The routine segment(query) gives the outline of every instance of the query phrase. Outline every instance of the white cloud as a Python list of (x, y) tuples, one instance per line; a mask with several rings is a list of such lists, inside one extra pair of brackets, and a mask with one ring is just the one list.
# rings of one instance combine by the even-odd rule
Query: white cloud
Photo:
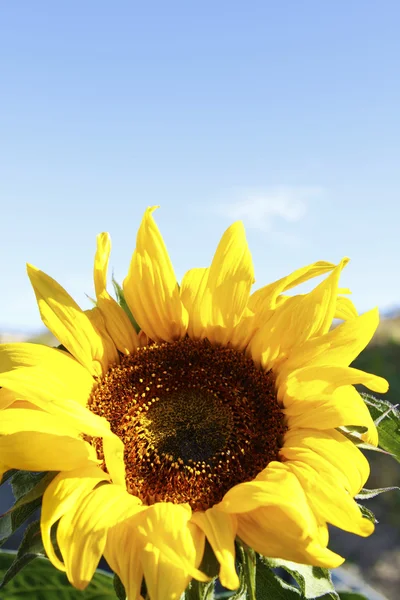
[(278, 186), (259, 190), (250, 190), (240, 193), (238, 199), (230, 203), (222, 203), (217, 206), (217, 213), (233, 220), (241, 219), (247, 227), (261, 230), (265, 232), (276, 232), (276, 227), (281, 220), (292, 223), (297, 222), (304, 218), (308, 210), (309, 201), (321, 195), (322, 189), (315, 187), (300, 187)]

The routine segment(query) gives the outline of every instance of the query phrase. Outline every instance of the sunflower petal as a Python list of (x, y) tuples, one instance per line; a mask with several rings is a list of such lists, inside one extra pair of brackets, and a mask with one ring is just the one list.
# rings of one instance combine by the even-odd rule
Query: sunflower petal
[(103, 372), (106, 373), (110, 366), (120, 363), (119, 355), (116, 347), (106, 328), (105, 321), (103, 317), (103, 314), (97, 306), (89, 310), (84, 311), (86, 316), (87, 316), (94, 327), (101, 337), (102, 341), (102, 354), (99, 358), (101, 363)]
[(124, 485), (125, 477), (125, 470), (123, 458), (124, 447), (122, 441), (111, 431), (109, 422), (105, 418), (101, 417), (74, 401), (59, 397), (59, 381), (52, 378), (52, 373), (46, 369), (38, 367), (22, 367), (6, 373), (0, 374), (0, 385), (5, 387), (21, 397), (28, 400), (42, 409), (65, 420), (65, 423), (88, 435), (103, 438), (103, 446), (107, 468), (114, 482), (120, 485)]
[(152, 600), (163, 600), (167, 598), (179, 598), (187, 586), (192, 576), (201, 581), (208, 581), (207, 577), (195, 567), (199, 564), (204, 550), (204, 534), (196, 527), (190, 526), (191, 510), (188, 505), (177, 505), (170, 503), (156, 503), (148, 508), (138, 527), (138, 531), (144, 542), (144, 548), (141, 559), (149, 594)]
[(253, 549), (265, 556), (294, 561), (300, 563), (329, 568), (336, 568), (344, 562), (343, 558), (326, 548), (319, 540), (317, 534), (311, 535), (295, 520), (277, 506), (273, 506), (265, 508), (260, 508), (251, 512), (238, 515), (238, 536)]
[(317, 431), (310, 429), (289, 430), (285, 435), (284, 444), (280, 451), (280, 456), (286, 461), (302, 461), (319, 473), (322, 479), (326, 476), (337, 481), (337, 487), (341, 486), (353, 497), (360, 491), (368, 478), (370, 470), (368, 461), (358, 448), (349, 440), (339, 432), (333, 429), (329, 431)]
[(339, 277), (342, 269), (348, 263), (348, 259), (343, 259), (326, 279), (308, 294), (288, 298), (265, 323), (254, 336), (249, 348), (254, 361), (261, 364), (264, 368), (272, 368), (281, 357), (285, 357), (294, 349), (300, 346), (308, 340), (322, 335), (328, 331), (332, 323), (336, 307)]
[(101, 336), (95, 329), (88, 318), (67, 292), (53, 279), (35, 267), (28, 264), (27, 271), (36, 296), (43, 323), (82, 365), (93, 375), (102, 375), (102, 370), (98, 359), (103, 353)]
[(14, 393), (9, 390), (5, 388), (1, 388), (0, 391), (0, 410), (3, 410), (7, 408), (13, 404), (16, 400), (17, 399)]
[(143, 575), (143, 569), (140, 558), (142, 547), (137, 535), (137, 525), (138, 519), (136, 515), (108, 529), (106, 545), (104, 551), (104, 556), (111, 569), (119, 576), (125, 588), (127, 596), (130, 600), (138, 600), (142, 598), (140, 594), (141, 586)]
[(133, 254), (128, 274), (123, 284), (126, 301), (131, 311), (139, 325), (153, 341), (171, 341), (181, 339), (186, 333), (188, 321), (187, 312), (180, 299), (179, 289), (172, 265), (163, 240), (151, 214), (156, 207), (147, 208), (138, 232), (136, 248)]
[(43, 496), (41, 519), (41, 534), (44, 547), (47, 555), (54, 566), (63, 571), (66, 571), (65, 565), (60, 561), (55, 552), (51, 540), (51, 528), (58, 520), (71, 510), (80, 505), (81, 501), (88, 495), (97, 484), (104, 481), (108, 481), (108, 477), (100, 468), (93, 465), (88, 465), (84, 467), (59, 473), (47, 488)]
[(379, 316), (378, 309), (374, 309), (356, 318), (346, 321), (322, 336), (308, 340), (297, 348), (293, 349), (291, 354), (284, 363), (279, 365), (277, 374), (279, 378), (283, 379), (296, 369), (307, 366), (349, 366), (353, 361), (367, 345), (375, 332), (379, 322)]
[(4, 373), (22, 367), (28, 367), (46, 369), (51, 375), (51, 380), (54, 382), (56, 395), (61, 398), (72, 398), (77, 402), (85, 406), (94, 384), (94, 380), (87, 370), (83, 367), (70, 355), (60, 350), (37, 344), (27, 343), (10, 343), (0, 345), (0, 373)]
[(205, 291), (208, 279), (209, 272), (209, 268), (195, 268), (186, 272), (182, 280), (181, 288), (180, 292), (182, 301), (189, 315), (188, 334), (193, 339), (201, 339), (204, 335), (205, 329), (210, 319), (211, 303), (203, 301)]
[(210, 293), (211, 309), (211, 321), (207, 329), (207, 338), (218, 343), (226, 343), (232, 330), (239, 322), (247, 305), (251, 288), (254, 282), (254, 271), (252, 259), (247, 243), (244, 228), (242, 222), (236, 222), (228, 228), (222, 237), (210, 266), (204, 300), (208, 301), (207, 297)]
[(267, 468), (262, 471), (256, 479), (236, 485), (227, 492), (220, 503), (216, 505), (217, 509), (230, 514), (240, 514), (252, 511), (262, 506), (278, 505), (284, 508), (288, 513), (292, 514), (297, 518), (299, 510), (298, 505), (298, 498), (304, 496), (303, 492), (296, 479), (282, 464), (276, 461), (271, 461)]
[(374, 530), (374, 526), (372, 522), (363, 517), (358, 505), (344, 489), (337, 485), (337, 480), (325, 473), (323, 477), (318, 473), (311, 466), (304, 462), (289, 460), (286, 464), (299, 480), (307, 495), (309, 501), (315, 513), (328, 522), (346, 531), (365, 537), (369, 536)]
[(220, 565), (219, 579), (222, 585), (228, 589), (233, 590), (239, 586), (239, 579), (235, 567), (235, 540), (237, 528), (237, 521), (236, 516), (221, 512), (214, 507), (204, 512), (195, 512), (192, 517), (192, 522), (196, 523), (204, 533), (209, 542)]
[(97, 247), (94, 265), (94, 279), (97, 305), (103, 316), (105, 322), (105, 326), (108, 332), (119, 351), (125, 354), (133, 353), (139, 345), (137, 335), (126, 313), (118, 303), (111, 297), (106, 288), (109, 257), (111, 249), (111, 240), (108, 233), (102, 233), (97, 236)]
[(317, 429), (330, 429), (342, 426), (365, 426), (369, 429), (366, 440), (373, 445), (377, 445), (378, 441), (377, 431), (368, 409), (359, 394), (351, 384), (362, 384), (377, 392), (382, 393), (386, 392), (388, 387), (386, 380), (377, 376), (355, 369), (347, 367), (336, 367), (322, 366), (320, 367), (307, 367), (293, 371), (285, 382), (279, 376), (276, 383), (278, 387), (278, 398), (284, 406), (284, 413), (289, 419), (289, 428), (300, 427), (311, 427)]
[(251, 256), (247, 243), (244, 228), (240, 221), (230, 226), (223, 235), (218, 246), (211, 265), (209, 269), (193, 269), (185, 274), (182, 284), (182, 296), (190, 314), (189, 331), (192, 338), (208, 338), (212, 343), (224, 344), (229, 341), (234, 328), (239, 322), (246, 308), (249, 297), (251, 287), (254, 282), (254, 270)]
[(346, 321), (357, 317), (358, 313), (356, 308), (352, 301), (348, 298), (343, 296), (338, 296), (337, 301), (336, 308), (334, 316), (335, 319), (340, 319)]
[[(7, 464), (11, 468), (38, 471), (74, 469), (90, 461), (98, 461), (94, 449), (80, 438), (77, 430), (64, 423), (52, 415), (39, 411), (33, 411), (29, 409), (12, 408), (2, 411), (0, 423), (0, 454), (2, 458), (2, 463)], [(29, 452), (25, 451), (28, 446)]]
[(136, 513), (147, 509), (142, 507), (139, 499), (127, 493), (122, 487), (112, 485), (103, 485), (90, 492), (72, 509), (62, 517), (57, 530), (57, 540), (63, 557), (69, 581), (78, 589), (84, 589), (91, 580), (105, 548), (108, 529)]
[(278, 297), (284, 292), (310, 279), (321, 275), (333, 270), (336, 265), (324, 261), (320, 261), (299, 269), (295, 271), (291, 274), (254, 292), (250, 297), (248, 305), (249, 309), (258, 314), (265, 310), (276, 309)]

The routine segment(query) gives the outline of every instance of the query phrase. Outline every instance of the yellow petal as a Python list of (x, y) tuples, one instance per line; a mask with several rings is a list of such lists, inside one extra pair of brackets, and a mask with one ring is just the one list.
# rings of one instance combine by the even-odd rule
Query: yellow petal
[(345, 321), (354, 318), (358, 317), (358, 312), (353, 303), (350, 299), (343, 296), (338, 296), (334, 318), (336, 319), (340, 319)]
[(205, 512), (198, 511), (193, 514), (192, 521), (199, 526), (204, 533), (209, 542), (220, 565), (219, 579), (222, 585), (228, 589), (233, 590), (239, 586), (239, 579), (236, 572), (235, 565), (235, 541), (237, 526), (237, 521), (236, 516), (221, 512), (217, 508), (213, 507)]
[(242, 222), (236, 222), (228, 228), (223, 235), (215, 253), (209, 272), (204, 301), (211, 301), (210, 322), (207, 328), (207, 338), (218, 343), (226, 343), (229, 339), (232, 329), (239, 323), (248, 302), (251, 288), (254, 282), (254, 270), (251, 255), (248, 247), (244, 228)]
[(211, 307), (210, 303), (203, 302), (204, 293), (206, 288), (209, 272), (209, 268), (195, 268), (186, 272), (182, 280), (180, 292), (182, 301), (189, 315), (188, 334), (193, 339), (201, 339), (204, 335), (205, 330), (210, 319), (210, 313)]
[(344, 562), (343, 558), (321, 545), (318, 531), (310, 532), (304, 529), (299, 522), (281, 510), (279, 506), (271, 506), (266, 508), (260, 508), (249, 513), (238, 515), (238, 536), (253, 549), (265, 556), (298, 562), (328, 568), (336, 568)]
[(65, 352), (37, 344), (25, 343), (0, 344), (0, 372), (2, 373), (22, 367), (36, 367), (49, 371), (44, 380), (50, 379), (54, 383), (56, 395), (60, 398), (71, 398), (82, 405), (86, 405), (94, 384), (94, 380), (87, 370), (83, 367), (70, 355)]
[(16, 397), (14, 393), (9, 390), (5, 388), (1, 388), (0, 391), (0, 410), (3, 410), (7, 408), (11, 405), (16, 401)]
[(147, 208), (137, 235), (136, 249), (133, 254), (128, 274), (123, 284), (125, 298), (131, 311), (139, 325), (153, 341), (171, 341), (181, 339), (186, 333), (188, 321), (187, 312), (180, 299), (179, 289), (172, 265), (162, 237), (151, 214), (157, 207)]
[(248, 305), (249, 309), (258, 314), (265, 310), (275, 309), (277, 304), (278, 297), (284, 292), (310, 279), (321, 275), (334, 269), (336, 265), (324, 261), (320, 261), (297, 270), (291, 274), (254, 292), (250, 297)]
[(110, 425), (106, 419), (95, 414), (76, 402), (59, 396), (60, 385), (58, 380), (54, 379), (48, 370), (40, 367), (22, 367), (6, 373), (0, 374), (0, 386), (4, 386), (20, 396), (28, 400), (42, 409), (64, 420), (65, 423), (88, 435), (103, 438), (103, 446), (106, 464), (114, 483), (125, 486), (125, 470), (123, 456), (124, 450), (123, 443), (110, 429)]
[(200, 562), (204, 549), (204, 535), (196, 526), (190, 525), (191, 511), (189, 505), (177, 505), (170, 503), (158, 503), (149, 507), (138, 527), (138, 531), (144, 542), (144, 548), (141, 559), (148, 590), (151, 600), (179, 599), (192, 577), (202, 581), (208, 581), (208, 578), (196, 568)]
[(120, 363), (118, 352), (116, 346), (107, 331), (103, 315), (98, 307), (94, 307), (94, 308), (84, 311), (86, 316), (87, 316), (94, 327), (101, 337), (102, 341), (102, 353), (98, 360), (101, 362), (102, 370), (105, 374), (107, 372), (110, 366)]
[(130, 354), (139, 346), (138, 337), (128, 316), (118, 303), (111, 297), (106, 288), (109, 257), (111, 249), (111, 240), (108, 233), (102, 233), (97, 236), (97, 248), (94, 265), (94, 279), (97, 305), (103, 316), (106, 328), (108, 332), (119, 351), (125, 354)]
[(376, 446), (378, 445), (378, 436), (376, 427), (365, 404), (360, 395), (353, 386), (342, 386), (334, 391), (330, 396), (322, 396), (317, 400), (304, 401), (303, 407), (299, 407), (299, 403), (293, 404), (290, 408), (283, 411), (288, 420), (288, 425), (290, 429), (299, 428), (313, 428), (317, 430), (323, 430), (346, 426), (346, 427), (355, 426), (368, 427), (368, 433), (364, 434), (366, 436), (365, 441)]
[(55, 552), (51, 540), (51, 528), (58, 520), (71, 510), (75, 509), (97, 484), (104, 481), (108, 481), (108, 476), (99, 468), (93, 465), (84, 466), (86, 467), (59, 473), (49, 485), (46, 490), (43, 497), (41, 517), (41, 534), (44, 547), (47, 555), (54, 566), (61, 570), (66, 571), (64, 564), (60, 561)]
[(12, 468), (37, 471), (73, 469), (90, 461), (96, 461), (97, 457), (94, 449), (80, 438), (77, 430), (60, 421), (52, 415), (40, 411), (12, 408), (2, 411), (0, 423), (0, 450), (1, 462)]
[(30, 431), (15, 433), (11, 435), (0, 437), (0, 453), (2, 460), (10, 468), (33, 471), (55, 471), (72, 469), (85, 464), (90, 461), (95, 461), (97, 457), (92, 447), (81, 440), (75, 438), (47, 433), (38, 433)]
[(106, 545), (104, 551), (104, 556), (113, 572), (117, 573), (124, 585), (127, 596), (130, 600), (139, 600), (142, 598), (140, 594), (141, 586), (143, 575), (143, 568), (140, 561), (140, 557), (142, 549), (141, 541), (137, 535), (137, 527), (138, 517), (137, 515), (111, 527), (108, 531)]
[(290, 469), (298, 478), (307, 495), (310, 504), (316, 515), (330, 523), (346, 531), (365, 537), (369, 536), (374, 530), (374, 526), (372, 522), (367, 519), (362, 517), (362, 514), (357, 504), (345, 490), (345, 489), (338, 484), (338, 479), (330, 476), (325, 472), (323, 477), (305, 462), (289, 460), (286, 464)]
[(344, 258), (340, 263), (324, 281), (308, 294), (288, 298), (260, 328), (255, 335), (249, 346), (249, 350), (254, 361), (261, 364), (266, 369), (272, 368), (281, 357), (286, 357), (291, 350), (300, 346), (308, 340), (322, 335), (328, 331), (332, 323), (336, 307), (339, 277), (342, 270), (349, 260)]
[(127, 493), (123, 488), (112, 484), (101, 486), (91, 492), (62, 517), (57, 530), (57, 539), (64, 561), (69, 581), (78, 589), (84, 589), (91, 580), (105, 548), (108, 529), (136, 513), (146, 510), (139, 499)]
[(378, 393), (385, 393), (388, 389), (388, 382), (384, 379), (378, 376), (356, 369), (350, 367), (334, 366), (327, 365), (325, 366), (311, 366), (298, 369), (290, 373), (285, 380), (282, 374), (278, 375), (276, 382), (278, 390), (278, 398), (287, 409), (294, 403), (310, 399), (315, 399), (334, 391), (337, 387), (355, 384), (361, 384)]
[(364, 402), (358, 393), (351, 384), (362, 384), (377, 392), (382, 393), (386, 392), (388, 387), (386, 380), (377, 376), (347, 367), (307, 367), (297, 370), (290, 374), (285, 382), (279, 376), (277, 380), (278, 392), (278, 398), (284, 406), (284, 413), (289, 419), (289, 427), (309, 427), (317, 429), (330, 429), (343, 426), (364, 426), (368, 427), (367, 441), (372, 444), (377, 445), (378, 440), (376, 427)]
[(237, 222), (230, 226), (223, 235), (218, 246), (211, 265), (209, 269), (193, 269), (186, 274), (182, 283), (183, 287), (182, 291), (183, 299), (188, 309), (190, 318), (189, 325), (189, 332), (191, 337), (202, 338), (207, 337), (212, 343), (226, 344), (232, 335), (233, 330), (238, 324), (245, 310), (249, 297), (251, 287), (254, 281), (254, 270), (251, 256), (247, 243), (243, 223)]
[(239, 514), (252, 511), (261, 506), (279, 505), (289, 512), (293, 512), (295, 516), (299, 513), (298, 502), (298, 497), (302, 496), (303, 492), (295, 477), (280, 463), (276, 461), (271, 461), (266, 469), (263, 470), (256, 479), (236, 485), (227, 492), (220, 503), (216, 505), (217, 509), (230, 514)]
[(283, 379), (296, 369), (307, 366), (349, 366), (359, 354), (367, 345), (375, 332), (379, 322), (379, 314), (376, 308), (356, 318), (347, 321), (322, 336), (308, 340), (297, 348), (293, 349), (285, 363), (279, 365), (278, 376)]
[(101, 337), (95, 329), (88, 318), (72, 298), (55, 280), (31, 265), (27, 265), (28, 276), (34, 289), (43, 323), (82, 365), (93, 375), (102, 375), (102, 370), (99, 361), (103, 351)]
[(356, 495), (362, 488), (368, 478), (370, 470), (368, 461), (357, 447), (341, 433), (333, 429), (329, 431), (318, 431), (303, 428), (296, 430), (290, 430), (285, 434), (283, 446), (280, 451), (280, 455), (286, 461), (302, 461), (314, 469), (320, 476), (322, 481), (326, 475), (337, 482), (336, 487), (342, 487), (352, 496)]
[(237, 325), (233, 329), (230, 336), (229, 344), (239, 352), (245, 352), (249, 344), (252, 339), (257, 328), (257, 315), (253, 313), (250, 309), (246, 307), (241, 319)]

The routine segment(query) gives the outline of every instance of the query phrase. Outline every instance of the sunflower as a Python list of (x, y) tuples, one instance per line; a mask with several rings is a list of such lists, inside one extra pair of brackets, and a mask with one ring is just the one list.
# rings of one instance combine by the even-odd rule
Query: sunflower
[[(29, 264), (28, 271), (43, 322), (61, 343), (58, 349), (24, 342), (0, 345), (0, 470), (15, 469), (58, 472), (43, 494), (41, 530), (45, 551), (55, 567), (66, 572), (70, 583), (82, 590), (90, 582), (102, 554), (123, 582), (130, 600), (139, 599), (143, 576), (151, 600), (179, 598), (191, 579), (208, 581), (200, 567), (207, 539), (217, 559), (221, 584), (233, 591), (239, 583), (235, 567), (235, 538), (263, 555), (329, 568), (337, 567), (345, 559), (328, 549), (328, 523), (363, 537), (374, 530), (353, 499), (368, 478), (370, 468), (365, 457), (338, 428), (361, 425), (367, 442), (377, 445), (377, 431), (364, 402), (352, 384), (362, 384), (377, 392), (387, 391), (387, 381), (349, 366), (371, 338), (378, 324), (377, 309), (359, 316), (345, 290), (339, 288), (339, 276), (348, 259), (337, 264), (319, 261), (251, 293), (254, 277), (252, 261), (241, 222), (232, 224), (223, 235), (209, 268), (189, 269), (179, 287), (167, 250), (152, 215), (154, 207), (145, 211), (123, 290), (124, 308), (107, 293), (106, 282), (111, 242), (107, 233), (98, 235), (94, 269), (96, 307), (84, 312), (55, 280)], [(289, 296), (284, 293), (303, 282), (326, 273), (327, 277), (309, 293)], [(56, 523), (59, 552), (53, 547), (50, 532)], [(343, 321), (332, 329), (333, 318)]]

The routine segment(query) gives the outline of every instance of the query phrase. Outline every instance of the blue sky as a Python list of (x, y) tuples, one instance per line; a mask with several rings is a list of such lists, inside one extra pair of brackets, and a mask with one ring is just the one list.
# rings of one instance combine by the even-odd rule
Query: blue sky
[(378, 304), (384, 310), (400, 303), (399, 263), (400, 251), (400, 61), (400, 5), (397, 1), (339, 0), (335, 2), (311, 1), (160, 1), (138, 2), (21, 0), (2, 4), (0, 11), (0, 154), (1, 254), (0, 331), (41, 329), (38, 313), (25, 271), (25, 262), (30, 262), (57, 278), (84, 308), (90, 305), (84, 293), (92, 294), (92, 266), (97, 232), (110, 231), (113, 240), (112, 267), (121, 280), (126, 273), (142, 213), (148, 205), (160, 204), (156, 216), (180, 279), (187, 268), (209, 264), (220, 235), (235, 218), (244, 220), (255, 265), (258, 287), (315, 260), (339, 261), (345, 255), (353, 259), (343, 275), (343, 285), (353, 289), (353, 299), (362, 312)]

